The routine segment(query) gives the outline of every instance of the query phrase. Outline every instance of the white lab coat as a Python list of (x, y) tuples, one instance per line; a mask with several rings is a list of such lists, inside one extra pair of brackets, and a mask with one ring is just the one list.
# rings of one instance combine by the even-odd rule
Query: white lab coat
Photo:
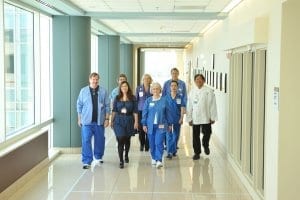
[(189, 94), (188, 98), (187, 107), (187, 115), (186, 117), (188, 122), (192, 121), (193, 119), (193, 124), (206, 124), (210, 123), (210, 120), (215, 121), (217, 120), (217, 111), (216, 100), (214, 92), (212, 89), (204, 85), (199, 89), (198, 87), (192, 89)]

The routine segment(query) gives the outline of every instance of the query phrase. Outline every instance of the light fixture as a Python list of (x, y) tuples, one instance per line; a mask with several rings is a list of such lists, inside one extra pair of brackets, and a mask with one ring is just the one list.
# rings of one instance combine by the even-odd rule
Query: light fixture
[(241, 2), (243, 0), (233, 0), (221, 11), (224, 12), (229, 12)]

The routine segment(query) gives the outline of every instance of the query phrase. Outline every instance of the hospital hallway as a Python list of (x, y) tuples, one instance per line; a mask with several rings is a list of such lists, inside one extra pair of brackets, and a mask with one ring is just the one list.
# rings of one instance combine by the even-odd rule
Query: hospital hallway
[(129, 164), (125, 164), (124, 170), (119, 168), (119, 164), (115, 138), (114, 134), (110, 128), (106, 128), (106, 146), (103, 164), (93, 165), (90, 169), (86, 170), (82, 169), (81, 154), (64, 154), (60, 155), (46, 167), (42, 169), (35, 175), (9, 199), (36, 200), (40, 200), (44, 199), (53, 200), (66, 199), (71, 200), (84, 199), (119, 200), (212, 200), (251, 200), (250, 196), (239, 179), (236, 175), (221, 149), (218, 146), (214, 136), (210, 143), (211, 154), (208, 156), (203, 153), (201, 155), (201, 159), (196, 161), (192, 160), (193, 153), (191, 133), (191, 128), (186, 124), (182, 126), (180, 139), (179, 143), (178, 156), (170, 160), (164, 156), (163, 167), (158, 169), (151, 165), (150, 152), (139, 151), (139, 143), (137, 135), (131, 138), (131, 148), (129, 154)]

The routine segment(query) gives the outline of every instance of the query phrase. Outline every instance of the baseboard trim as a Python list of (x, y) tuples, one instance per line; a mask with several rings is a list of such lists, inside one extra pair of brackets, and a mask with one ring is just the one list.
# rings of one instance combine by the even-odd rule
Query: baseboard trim
[(53, 148), (53, 149), (62, 153), (63, 154), (81, 154), (81, 147), (75, 147), (73, 148)]
[(233, 170), (240, 179), (243, 184), (251, 196), (253, 200), (263, 200), (264, 198), (260, 194), (256, 192), (247, 179), (247, 177), (242, 173), (240, 169), (232, 158), (229, 154), (226, 148), (220, 141), (218, 137), (214, 135), (212, 135), (212, 140), (214, 144), (222, 155), (227, 159), (233, 169)]

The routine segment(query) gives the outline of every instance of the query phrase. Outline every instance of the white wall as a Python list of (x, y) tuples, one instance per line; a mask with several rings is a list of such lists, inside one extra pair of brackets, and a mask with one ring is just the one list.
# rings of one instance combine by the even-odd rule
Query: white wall
[[(273, 89), (279, 86), (280, 68), (280, 42), (281, 20), (281, 0), (244, 0), (231, 12), (226, 20), (219, 22), (202, 37), (193, 42), (193, 51), (187, 50), (187, 59), (191, 59), (194, 61), (199, 57), (204, 57), (200, 61), (200, 68), (204, 67), (211, 71), (211, 54), (215, 53), (215, 71), (229, 73), (229, 61), (226, 57), (226, 50), (254, 43), (260, 43), (265, 42), (267, 49), (266, 95), (266, 122), (265, 126), (266, 130), (265, 135), (265, 173), (266, 178), (265, 183), (265, 199), (272, 200), (277, 199), (276, 191), (277, 189), (277, 168), (278, 146), (278, 110), (274, 105), (273, 96), (274, 98)], [(217, 99), (219, 119), (214, 128), (214, 132), (223, 146), (227, 147), (228, 105), (228, 94), (215, 90)]]
[(300, 147), (299, 143), (300, 139), (299, 122), (300, 103), (299, 76), (300, 73), (299, 62), (300, 31), (298, 19), (300, 18), (300, 0), (288, 0), (283, 3), (282, 10), (282, 19), (281, 46), (282, 50), (281, 53), (280, 86), (280, 105), (279, 128), (279, 145), (278, 168), (278, 200), (299, 199), (300, 179), (299, 181), (300, 173), (300, 161), (299, 157)]

